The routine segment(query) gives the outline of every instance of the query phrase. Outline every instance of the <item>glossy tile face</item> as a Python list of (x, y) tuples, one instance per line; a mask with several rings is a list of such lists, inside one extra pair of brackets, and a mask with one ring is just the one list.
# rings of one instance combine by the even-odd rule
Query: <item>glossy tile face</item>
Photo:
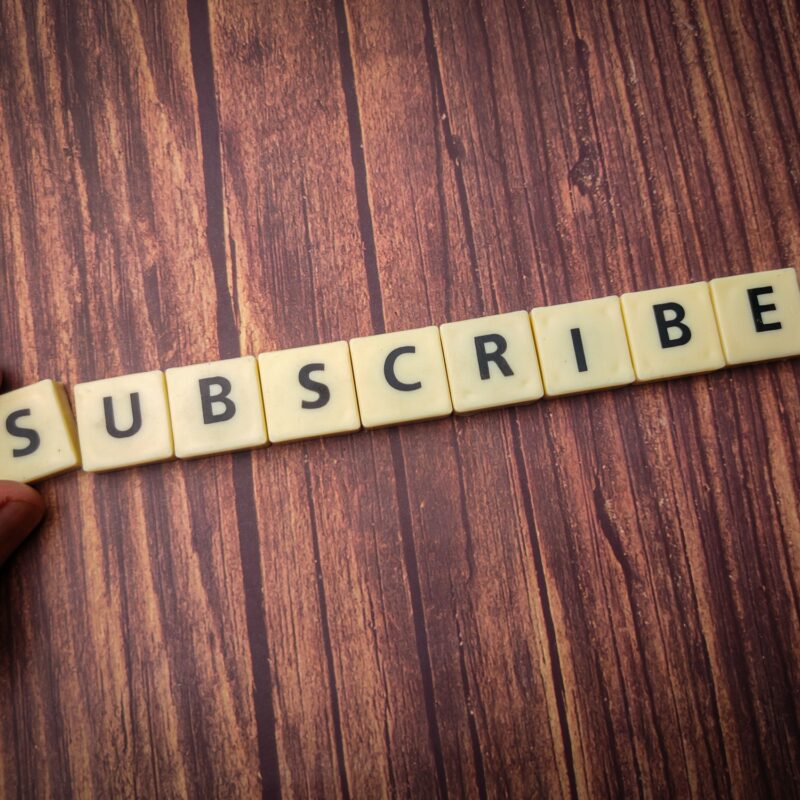
[(262, 446), (268, 442), (256, 359), (252, 355), (238, 358), (168, 369), (166, 375), (176, 454), (178, 458), (191, 458), (218, 453)]
[(453, 412), (438, 328), (431, 326), (423, 328), (354, 339), (350, 341), (352, 363), (362, 423), (366, 429), (413, 421), (446, 416)]
[(164, 376), (161, 371), (150, 371), (79, 384), (74, 387), (76, 417), (84, 470), (91, 472), (111, 470), (170, 459), (173, 455), (172, 437)]
[(635, 372), (638, 381), (650, 381), (716, 370), (725, 364), (707, 282), (696, 283), (625, 294), (620, 297)]
[(619, 299), (615, 296), (538, 308), (531, 311), (536, 345), (540, 360), (546, 395), (553, 396), (584, 392), (630, 384), (635, 380)]
[(346, 341), (341, 341), (259, 354), (258, 362), (270, 441), (274, 443), (357, 431), (361, 426), (348, 345)]
[(51, 380), (44, 381), (0, 395), (0, 479), (29, 483), (77, 468), (81, 463), (74, 421), (63, 386)]
[(727, 364), (733, 365), (800, 355), (800, 290), (795, 269), (787, 268), (776, 270), (715, 279), (709, 283)]
[(529, 317), (525, 311), (509, 313), (444, 324), (439, 326), (454, 410), (459, 413), (466, 413), (494, 407), (531, 402), (543, 396), (543, 390)]

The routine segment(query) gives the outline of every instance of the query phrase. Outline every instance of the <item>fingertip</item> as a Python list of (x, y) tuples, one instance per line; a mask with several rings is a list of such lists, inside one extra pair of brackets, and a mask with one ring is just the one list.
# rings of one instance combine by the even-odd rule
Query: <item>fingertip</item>
[(44, 511), (44, 503), (41, 494), (34, 488), (26, 484), (14, 481), (0, 480), (0, 507), (10, 502), (20, 502), (25, 503), (43, 513)]
[(43, 517), (45, 508), (43, 499), (38, 491), (25, 484), (9, 481), (0, 481), (0, 565), (38, 524)]

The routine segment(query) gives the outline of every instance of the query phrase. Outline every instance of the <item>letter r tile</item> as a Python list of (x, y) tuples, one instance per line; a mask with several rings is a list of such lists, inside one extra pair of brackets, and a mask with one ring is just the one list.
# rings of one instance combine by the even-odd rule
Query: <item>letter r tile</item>
[(467, 413), (489, 408), (531, 402), (542, 397), (543, 389), (529, 317), (525, 310), (444, 324), (440, 326), (442, 342), (454, 409), (459, 413)]
[(350, 343), (353, 370), (362, 422), (365, 428), (373, 428), (413, 421), (443, 417), (453, 412), (438, 327), (428, 327), (353, 339)]
[(74, 388), (76, 417), (84, 470), (91, 472), (111, 470), (170, 459), (173, 455), (172, 436), (164, 377), (162, 371), (151, 371), (77, 384)]
[(268, 440), (256, 359), (252, 356), (243, 357), (168, 369), (166, 377), (175, 443), (176, 457), (191, 458), (218, 453), (264, 446)]
[(716, 370), (726, 366), (707, 282), (694, 283), (624, 294), (620, 299), (637, 382), (651, 381)]

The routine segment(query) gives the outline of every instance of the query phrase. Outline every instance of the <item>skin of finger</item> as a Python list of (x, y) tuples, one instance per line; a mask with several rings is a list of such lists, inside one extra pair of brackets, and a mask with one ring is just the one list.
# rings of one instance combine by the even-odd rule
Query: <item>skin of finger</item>
[[(27, 485), (15, 482), (0, 480), (0, 567), (40, 521), (44, 513), (44, 504), (41, 495), (35, 490)], [(2, 386), (3, 375), (0, 369), (0, 386)]]
[(40, 521), (44, 513), (44, 504), (40, 494), (27, 485), (9, 481), (0, 481), (0, 565), (5, 562), (10, 555), (36, 526)]

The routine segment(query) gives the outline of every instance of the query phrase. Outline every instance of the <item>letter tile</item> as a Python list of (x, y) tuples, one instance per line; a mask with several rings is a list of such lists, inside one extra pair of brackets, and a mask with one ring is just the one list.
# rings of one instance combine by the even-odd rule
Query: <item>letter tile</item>
[(623, 294), (620, 300), (637, 382), (645, 382), (716, 370), (725, 364), (707, 282), (695, 283)]
[(796, 271), (791, 268), (713, 279), (709, 284), (726, 360), (729, 365), (734, 365), (796, 356), (800, 355), (800, 292)]
[(353, 339), (350, 344), (353, 369), (362, 422), (365, 428), (373, 428), (413, 421), (443, 417), (453, 412), (438, 327), (428, 327)]
[(270, 440), (274, 443), (357, 431), (361, 426), (348, 345), (345, 340), (260, 354), (258, 361)]
[(536, 308), (531, 312), (534, 334), (545, 386), (545, 393), (549, 396), (564, 395), (620, 386), (632, 383), (635, 379), (619, 299), (616, 295), (601, 298)]
[(192, 458), (217, 453), (258, 447), (267, 444), (268, 440), (256, 360), (252, 355), (219, 361), (167, 369), (166, 376), (176, 453), (178, 458)]
[(84, 470), (90, 472), (106, 471), (170, 459), (174, 456), (168, 404), (163, 371), (151, 371), (77, 384), (74, 388), (75, 409)]
[(43, 381), (0, 395), (0, 479), (30, 483), (80, 467), (81, 457), (78, 447), (74, 421), (63, 385), (50, 380)]
[(467, 413), (489, 408), (535, 401), (544, 395), (529, 316), (524, 310), (509, 313), (448, 323), (439, 326), (454, 410), (459, 413)]

